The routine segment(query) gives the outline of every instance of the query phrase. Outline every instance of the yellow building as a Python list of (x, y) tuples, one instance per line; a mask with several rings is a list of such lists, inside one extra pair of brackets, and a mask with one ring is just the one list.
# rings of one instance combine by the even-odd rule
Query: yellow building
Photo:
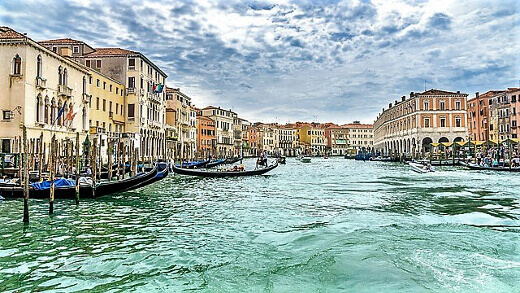
[(89, 125), (91, 134), (106, 134), (108, 138), (121, 137), (121, 133), (125, 133), (125, 88), (123, 84), (100, 73), (94, 70), (90, 70), (91, 75), (89, 79), (90, 106)]
[(300, 139), (300, 144), (305, 154), (314, 155), (321, 155), (325, 154), (325, 150), (327, 145), (327, 140), (325, 136), (325, 129), (321, 128), (316, 124), (302, 123), (297, 123), (299, 139)]

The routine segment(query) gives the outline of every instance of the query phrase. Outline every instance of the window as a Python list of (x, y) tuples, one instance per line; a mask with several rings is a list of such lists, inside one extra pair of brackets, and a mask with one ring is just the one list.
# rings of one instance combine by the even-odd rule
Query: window
[(119, 89), (120, 88), (116, 87), (116, 94), (119, 94)]
[(60, 65), (58, 68), (58, 73), (59, 77), (58, 82), (59, 80), (59, 85), (62, 85), (63, 83), (63, 77), (62, 68)]
[(91, 67), (91, 61), (90, 60), (86, 60), (85, 66), (86, 65), (87, 67)]
[(21, 57), (18, 55), (16, 55), (13, 59), (13, 75), (21, 75)]
[(96, 66), (97, 68), (101, 68), (102, 67), (102, 63), (101, 60), (96, 60)]
[(128, 80), (128, 88), (133, 88), (131, 89), (135, 88), (135, 77), (129, 77)]
[(96, 110), (99, 110), (99, 97), (97, 97), (96, 100)]
[(73, 53), (78, 54), (79, 52), (79, 46), (73, 46)]
[(49, 112), (49, 102), (48, 97), (46, 97), (44, 109), (44, 123), (48, 123), (49, 121), (48, 122)]
[(491, 124), (489, 125), (490, 131), (493, 131), (494, 127), (493, 128), (493, 124)]
[(103, 111), (106, 111), (106, 99), (103, 99), (103, 105), (102, 103), (103, 109), (102, 107)]
[(512, 103), (516, 102), (516, 95), (512, 95), (511, 100)]
[(109, 104), (109, 112), (112, 112), (112, 101), (110, 101)]
[(120, 106), (121, 108), (120, 112), (122, 116), (123, 114), (123, 105)]
[(430, 119), (428, 118), (424, 118), (424, 127), (429, 128), (430, 126)]
[(100, 87), (100, 81), (98, 78), (96, 81), (96, 86), (99, 87)]
[(2, 111), (3, 113), (3, 120), (10, 120), (11, 118), (11, 111), (9, 110), (4, 110)]
[(135, 116), (135, 104), (128, 104), (128, 117), (130, 118), (134, 118)]
[(109, 85), (109, 91), (112, 92), (113, 88), (112, 90), (112, 85)]
[(135, 60), (134, 58), (130, 58), (129, 61), (129, 70), (135, 70)]
[(119, 106), (118, 102), (117, 104), (116, 102), (115, 110), (116, 114), (118, 114)]
[(53, 46), (52, 49), (53, 52), (56, 53), (57, 53), (57, 47)]
[(440, 127), (446, 127), (446, 117), (441, 117), (440, 120)]
[(41, 97), (39, 96), (37, 96), (36, 101), (36, 122), (41, 122), (41, 110), (40, 112)]
[(445, 101), (440, 101), (440, 105), (439, 103), (440, 106), (440, 110), (445, 110)]
[(37, 71), (36, 76), (38, 77), (42, 77), (42, 59), (41, 55), (38, 55), (37, 60), (37, 69), (36, 67)]
[(424, 110), (429, 110), (429, 101), (424, 101)]
[(106, 87), (106, 82), (103, 82), (103, 88), (105, 91)]
[(460, 110), (461, 108), (461, 102), (459, 101), (455, 101), (455, 110)]
[(458, 115), (455, 119), (455, 127), (461, 127), (461, 117), (459, 116)]

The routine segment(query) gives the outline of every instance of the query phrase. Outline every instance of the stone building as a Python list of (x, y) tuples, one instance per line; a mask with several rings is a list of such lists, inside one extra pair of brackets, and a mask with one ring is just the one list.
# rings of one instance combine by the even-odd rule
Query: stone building
[(231, 157), (235, 154), (234, 139), (234, 118), (236, 117), (236, 113), (230, 110), (221, 109), (220, 107), (209, 106), (202, 109), (202, 115), (210, 118), (215, 121), (216, 129), (216, 136), (215, 155), (219, 157)]
[(498, 94), (505, 92), (501, 91), (492, 90), (494, 91), (489, 91), (483, 94), (475, 93), (475, 97), (471, 99), (468, 99), (467, 104), (468, 105), (467, 112), (468, 121), (467, 126), (470, 139), (476, 141), (486, 141), (490, 138), (489, 134), (490, 122), (490, 101), (492, 102), (493, 97)]
[(39, 138), (41, 133), (45, 142), (49, 142), (52, 135), (56, 135), (57, 139), (74, 138), (76, 132), (80, 133), (80, 139), (84, 140), (88, 132), (89, 103), (90, 97), (88, 84), (89, 74), (87, 69), (69, 59), (46, 48), (25, 35), (18, 32), (8, 27), (0, 27), (0, 77), (0, 109), (1, 113), (0, 128), (1, 152), (13, 152), (13, 139), (22, 135), (22, 126), (26, 126), (28, 138)]
[(334, 125), (330, 125), (325, 130), (325, 136), (327, 139), (327, 146), (331, 156), (342, 156), (347, 154), (348, 144), (347, 142), (348, 140), (349, 129), (340, 126)]
[(180, 158), (188, 159), (195, 158), (197, 154), (197, 111), (192, 105), (190, 97), (183, 93), (177, 88), (172, 88), (166, 87), (166, 124), (173, 127), (177, 139), (175, 149), (176, 154)]
[(215, 122), (210, 118), (202, 115), (202, 111), (199, 109), (197, 112), (197, 140), (198, 152), (202, 158), (206, 158), (210, 156), (215, 156), (216, 137), (216, 133)]
[(489, 114), (490, 118), (489, 125), (489, 140), (497, 142), (510, 138), (511, 125), (510, 124), (510, 103), (508, 94), (505, 90), (503, 91), (499, 91), (491, 97), (489, 99)]
[(520, 113), (519, 115), (520, 107), (520, 88), (508, 88), (508, 98), (510, 102), (510, 107), (511, 107), (510, 111), (511, 119), (511, 138), (516, 139), (520, 138), (520, 124), (519, 126), (520, 118)]
[(468, 134), (466, 126), (467, 120), (466, 106), (467, 94), (432, 89), (421, 93), (410, 93), (408, 100), (404, 95), (401, 100), (390, 104), (388, 109), (384, 109), (378, 116), (374, 124), (374, 145), (375, 151), (385, 155), (398, 154), (416, 155), (421, 152), (429, 151), (432, 142), (448, 142), (467, 140)]
[(373, 125), (371, 124), (362, 124), (358, 121), (354, 121), (353, 123), (342, 125), (342, 129), (343, 128), (347, 130), (347, 142), (349, 151), (354, 154), (360, 152), (372, 152), (374, 144)]
[(125, 85), (126, 94), (125, 107), (126, 120), (125, 126), (128, 136), (134, 139), (140, 150), (140, 156), (146, 159), (163, 156), (165, 152), (166, 138), (165, 124), (166, 108), (166, 93), (163, 89), (166, 83), (167, 75), (156, 65), (144, 55), (139, 52), (118, 48), (95, 48), (93, 52), (86, 52), (82, 55), (74, 56), (75, 60), (88, 67), (100, 72)]

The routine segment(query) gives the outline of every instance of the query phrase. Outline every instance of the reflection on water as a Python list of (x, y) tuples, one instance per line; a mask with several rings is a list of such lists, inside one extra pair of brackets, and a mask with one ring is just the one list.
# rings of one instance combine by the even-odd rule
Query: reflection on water
[[(308, 292), (325, 291), (404, 292), (444, 291), (519, 292), (520, 266), (520, 205), (517, 182), (514, 174), (483, 173), (452, 167), (440, 167), (434, 174), (415, 174), (404, 165), (376, 162), (358, 162), (341, 159), (316, 159), (306, 165), (292, 159), (266, 176), (221, 179), (172, 176), (145, 189), (96, 200), (82, 201), (79, 208), (69, 201), (57, 201), (54, 216), (47, 216), (47, 201), (31, 201), (31, 224), (25, 228), (21, 222), (22, 201), (5, 201), (0, 206), (0, 291), (137, 291), (141, 292), (194, 290), (227, 292), (260, 291)], [(255, 161), (247, 159), (246, 165), (251, 168)]]

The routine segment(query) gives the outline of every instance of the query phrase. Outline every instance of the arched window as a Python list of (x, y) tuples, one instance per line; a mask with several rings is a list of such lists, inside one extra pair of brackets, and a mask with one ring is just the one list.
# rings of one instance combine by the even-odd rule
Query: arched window
[(36, 122), (40, 122), (41, 120), (41, 115), (42, 113), (40, 111), (41, 97), (39, 94), (36, 99)]
[(65, 85), (66, 87), (68, 80), (67, 71), (66, 67), (63, 71), (63, 85)]
[(63, 83), (63, 77), (62, 68), (60, 65), (58, 68), (59, 81), (59, 85), (62, 85)]
[(52, 99), (51, 104), (50, 121), (53, 125), (56, 115), (56, 104), (54, 99)]
[(47, 97), (45, 98), (44, 119), (44, 123), (48, 124), (49, 122), (49, 98)]
[(36, 66), (37, 72), (37, 77), (42, 77), (42, 59), (41, 55), (38, 55), (37, 60), (37, 68)]
[(21, 62), (22, 61), (20, 56), (17, 54), (13, 59), (13, 75), (21, 75), (22, 71), (21, 70), (22, 65)]

